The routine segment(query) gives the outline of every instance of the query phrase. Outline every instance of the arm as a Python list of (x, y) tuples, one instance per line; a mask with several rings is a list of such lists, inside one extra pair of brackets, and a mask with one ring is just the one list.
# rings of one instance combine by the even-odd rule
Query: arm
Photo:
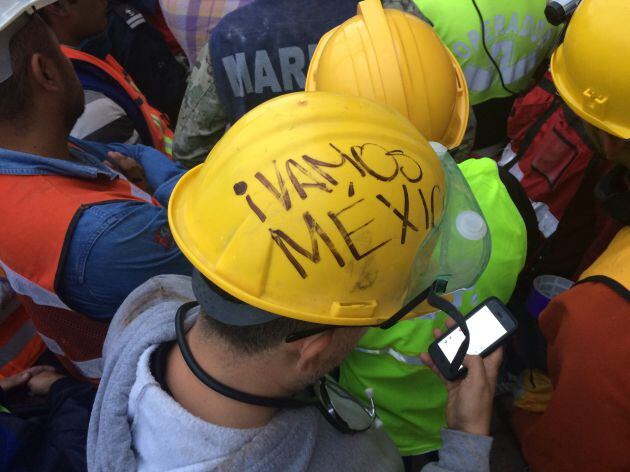
[(96, 390), (92, 385), (78, 382), (56, 373), (51, 366), (37, 366), (12, 377), (0, 380), (0, 398), (6, 389), (11, 389), (27, 383), (31, 392), (44, 397), (48, 395), (49, 410), (45, 418), (39, 416), (37, 421), (23, 418), (5, 411), (0, 414), (0, 470), (27, 470), (50, 471), (62, 470), (67, 471), (86, 470), (85, 452), (90, 414)]
[(167, 207), (173, 188), (186, 171), (187, 169), (180, 164), (171, 160), (165, 155), (153, 148), (140, 145), (134, 146), (130, 146), (119, 144), (111, 144), (107, 146), (107, 151), (113, 151), (134, 159), (143, 167), (147, 182), (153, 191), (153, 195), (163, 206)]
[(67, 377), (63, 377), (53, 382), (48, 395), (48, 401), (50, 409), (47, 422), (45, 426), (46, 430), (42, 443), (39, 448), (42, 455), (41, 463), (51, 470), (85, 470), (87, 466), (86, 461), (86, 454), (87, 434), (91, 411), (97, 389), (90, 384), (80, 382)]
[(67, 253), (60, 276), (59, 292), (63, 300), (72, 308), (80, 313), (96, 319), (109, 320), (123, 301), (132, 290), (154, 276), (164, 274), (191, 275), (191, 266), (176, 246), (169, 228), (166, 208), (135, 201), (125, 201), (92, 206), (85, 210), (80, 217), (69, 242)]
[[(467, 355), (462, 364), (469, 370), (464, 377), (454, 381), (447, 381), (441, 374), (427, 353), (421, 353), (421, 359), (444, 383), (448, 392), (446, 420), (449, 429), (443, 429), (441, 434), (443, 443), (439, 453), (439, 462), (426, 465), (422, 470), (426, 472), (461, 472), (474, 471), (482, 472), (489, 471), (489, 459), (491, 446), (493, 441), (490, 436), (490, 425), (496, 380), (502, 357), (502, 350), (498, 349), (485, 358)], [(434, 330), (437, 339), (441, 334), (441, 330)], [(447, 325), (454, 325), (449, 319)]]
[(208, 42), (201, 50), (191, 73), (187, 89), (181, 107), (174, 138), (174, 154), (176, 159), (188, 167), (192, 167), (203, 162), (212, 148), (224, 133), (227, 125), (227, 117), (219, 98), (213, 76), (209, 44)]
[(441, 433), (442, 442), (442, 446), (439, 452), (439, 462), (427, 464), (422, 470), (423, 472), (470, 471), (480, 472), (489, 471), (489, 458), (491, 446), (493, 441), (491, 437), (471, 434), (460, 431), (448, 429), (443, 429)]

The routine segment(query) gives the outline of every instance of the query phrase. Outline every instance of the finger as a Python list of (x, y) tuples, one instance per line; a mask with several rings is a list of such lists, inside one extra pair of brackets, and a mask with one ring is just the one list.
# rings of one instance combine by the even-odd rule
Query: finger
[(433, 331), (434, 337), (437, 339), (442, 336), (443, 333), (441, 329), (435, 328)]
[(107, 157), (121, 167), (122, 169), (127, 170), (137, 164), (134, 159), (117, 152), (111, 151), (107, 153)]
[(442, 382), (444, 384), (448, 387), (452, 385), (452, 383), (443, 377), (443, 376), (433, 361), (431, 357), (428, 353), (420, 353), (420, 357), (424, 364), (432, 370), (438, 377)]
[(426, 366), (430, 368), (433, 368), (435, 365), (431, 357), (428, 353), (423, 353), (425, 352), (421, 353), (419, 357)]
[(30, 372), (27, 370), (21, 373), (7, 378), (2, 380), (2, 388), (5, 390), (9, 390), (17, 387), (27, 383), (31, 376)]
[(456, 326), (456, 322), (452, 319), (453, 318), (447, 317), (445, 321), (447, 328), (451, 328), (455, 326)]
[(129, 157), (122, 154), (118, 152), (114, 151), (109, 151), (107, 154), (107, 156), (117, 161), (126, 160), (126, 159), (130, 159)]
[(55, 368), (53, 366), (45, 365), (40, 365), (42, 366), (36, 366), (32, 367), (27, 371), (32, 375), (30, 376), (35, 376), (43, 372), (55, 372)]
[(462, 365), (467, 368), (468, 372), (467, 379), (486, 379), (486, 373), (483, 359), (479, 356), (465, 355)]
[(493, 387), (496, 383), (496, 378), (497, 380), (499, 370), (502, 363), (503, 353), (503, 348), (499, 348), (491, 354), (483, 359), (484, 366), (488, 380)]

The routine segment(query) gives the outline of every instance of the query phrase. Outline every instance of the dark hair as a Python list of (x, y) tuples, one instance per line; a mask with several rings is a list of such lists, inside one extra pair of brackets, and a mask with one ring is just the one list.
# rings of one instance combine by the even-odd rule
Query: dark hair
[(275, 347), (286, 341), (286, 337), (292, 334), (317, 328), (321, 325), (283, 317), (268, 322), (263, 324), (251, 326), (235, 326), (222, 323), (209, 316), (202, 311), (200, 315), (202, 326), (206, 333), (216, 335), (231, 345), (237, 352), (249, 355), (252, 355)]
[(12, 71), (12, 76), (0, 84), (0, 121), (14, 120), (25, 117), (33, 104), (33, 91), (29, 82), (31, 56), (36, 53), (41, 53), (51, 57), (57, 57), (59, 54), (44, 22), (36, 13), (24, 27), (14, 34), (9, 43)]

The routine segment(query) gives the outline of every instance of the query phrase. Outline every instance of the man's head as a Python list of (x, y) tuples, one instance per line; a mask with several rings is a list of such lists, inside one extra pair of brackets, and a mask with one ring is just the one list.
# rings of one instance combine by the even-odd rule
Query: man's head
[(44, 8), (42, 12), (45, 20), (53, 30), (61, 43), (75, 47), (85, 40), (101, 33), (105, 31), (107, 27), (107, 0), (59, 0), (59, 1)]
[(588, 131), (599, 150), (609, 159), (630, 168), (630, 88), (627, 83), (630, 72), (630, 63), (625, 59), (630, 49), (630, 34), (627, 28), (630, 17), (630, 11), (627, 0), (583, 0), (569, 23), (564, 41), (554, 53), (551, 62), (551, 70), (555, 84), (561, 96), (571, 109), (586, 122)]
[(323, 331), (290, 343), (285, 342), (288, 335), (315, 330), (321, 326), (312, 323), (281, 317), (263, 324), (252, 326), (235, 326), (225, 324), (202, 312), (198, 321), (206, 342), (214, 343), (219, 342), (231, 351), (230, 357), (241, 360), (257, 359), (261, 365), (273, 366), (283, 371), (285, 386), (297, 392), (340, 365), (344, 358), (349, 355), (364, 332), (365, 328), (342, 328)]
[(13, 35), (9, 42), (9, 51), (12, 75), (0, 84), (0, 124), (7, 123), (29, 126), (41, 120), (61, 120), (68, 132), (82, 113), (84, 106), (84, 99), (81, 85), (69, 60), (61, 53), (56, 38), (38, 14), (34, 14), (22, 28)]
[[(458, 254), (469, 254), (475, 280), (486, 263), (482, 256), (477, 260), (471, 247), (487, 247), (483, 236), (473, 241), (442, 236), (457, 226), (455, 221), (474, 212), (473, 208), (453, 200), (471, 190), (455, 184), (460, 170), (446, 154), (440, 158), (413, 124), (394, 110), (365, 98), (322, 92), (303, 92), (277, 97), (249, 112), (232, 127), (212, 151), (205, 163), (185, 175), (174, 190), (169, 205), (169, 221), (176, 243), (198, 271), (193, 277), (193, 292), (205, 313), (207, 332), (216, 333), (237, 350), (263, 362), (269, 351), (285, 357), (302, 374), (295, 377), (307, 381), (335, 367), (349, 353), (365, 327), (435, 311), (418, 303), (435, 280), (448, 273), (446, 252), (451, 241), (459, 241)], [(453, 290), (467, 286), (475, 281), (460, 275), (462, 270), (447, 282), (456, 281)], [(446, 202), (452, 213), (445, 212)]]

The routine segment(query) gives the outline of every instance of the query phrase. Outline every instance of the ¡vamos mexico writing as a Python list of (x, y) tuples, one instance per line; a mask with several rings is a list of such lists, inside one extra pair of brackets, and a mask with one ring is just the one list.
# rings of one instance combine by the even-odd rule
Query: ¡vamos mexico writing
[[(406, 244), (410, 233), (426, 232), (435, 226), (435, 216), (443, 207), (444, 193), (438, 185), (423, 189), (421, 183), (423, 179), (423, 171), (421, 165), (401, 150), (389, 150), (377, 144), (367, 143), (352, 146), (346, 151), (329, 142), (330, 151), (336, 158), (333, 162), (307, 155), (288, 159), (283, 162), (274, 161), (274, 174), (257, 171), (249, 182), (242, 180), (232, 185), (235, 195), (243, 197), (251, 210), (263, 225), (267, 220), (269, 211), (293, 212), (296, 199), (306, 200), (315, 192), (347, 192), (348, 204), (342, 208), (326, 212), (326, 218), (317, 220), (308, 210), (301, 213), (306, 234), (310, 240), (310, 249), (296, 242), (297, 237), (278, 227), (268, 227), (269, 234), (302, 278), (306, 278), (308, 273), (299, 256), (315, 264), (321, 260), (319, 239), (326, 246), (341, 268), (350, 257), (358, 261), (393, 241), (398, 241), (402, 245)], [(375, 222), (375, 218), (370, 218), (358, 226), (348, 228), (343, 216), (367, 203), (365, 198), (373, 198), (386, 209), (392, 220)], [(377, 242), (370, 243), (369, 247), (359, 247), (357, 233), (366, 231), (373, 224), (387, 225), (391, 232), (391, 237)], [(389, 190), (363, 198), (356, 192), (364, 179), (375, 179)], [(253, 195), (259, 196), (262, 188), (266, 197), (271, 196), (275, 207), (262, 209), (257, 203)], [(355, 178), (340, 180), (335, 171), (347, 167)], [(344, 247), (333, 242), (336, 231), (350, 254), (344, 254)], [(392, 201), (393, 188), (399, 196), (397, 203)], [(380, 163), (374, 166), (375, 159)]]

